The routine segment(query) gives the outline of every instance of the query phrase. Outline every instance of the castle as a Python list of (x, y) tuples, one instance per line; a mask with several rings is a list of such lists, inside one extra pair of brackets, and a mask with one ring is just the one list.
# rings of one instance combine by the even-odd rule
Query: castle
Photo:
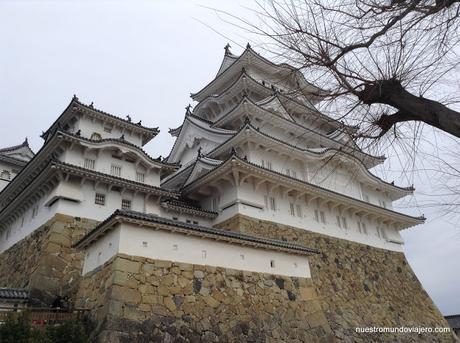
[[(370, 169), (384, 162), (384, 157), (370, 155), (359, 148), (352, 137), (355, 128), (320, 113), (315, 106), (327, 93), (306, 80), (300, 72), (289, 65), (273, 63), (254, 51), (249, 44), (240, 56), (232, 54), (228, 45), (216, 77), (192, 97), (196, 105), (187, 107), (182, 125), (169, 131), (176, 140), (167, 159), (150, 157), (142, 148), (159, 133), (158, 129), (104, 112), (82, 102), (76, 97), (43, 135), (44, 145), (34, 156), (26, 141), (21, 145), (0, 150), (0, 170), (3, 190), (0, 194), (0, 286), (28, 288), (35, 304), (48, 304), (57, 296), (69, 295), (76, 307), (88, 309), (97, 324), (97, 336), (100, 341), (120, 342), (133, 341), (368, 341), (369, 337), (356, 332), (355, 327), (376, 326), (448, 326), (414, 275), (403, 254), (400, 230), (425, 222), (423, 218), (413, 217), (394, 210), (391, 203), (413, 192), (413, 187), (401, 187), (372, 175)], [(439, 334), (396, 336), (379, 334), (371, 337), (375, 341), (451, 341), (453, 337)]]

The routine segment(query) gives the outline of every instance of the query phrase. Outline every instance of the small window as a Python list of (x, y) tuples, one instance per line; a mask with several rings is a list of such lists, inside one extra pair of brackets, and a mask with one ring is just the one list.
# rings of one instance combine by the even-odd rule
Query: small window
[(177, 221), (178, 219), (178, 217), (172, 217), (173, 220)]
[(301, 205), (297, 204), (296, 207), (296, 211), (297, 217), (302, 217), (302, 210)]
[(269, 161), (267, 161), (267, 169), (272, 170), (272, 163)]
[(340, 221), (340, 216), (336, 216), (337, 224), (339, 228), (342, 228), (341, 219)]
[(369, 197), (369, 196), (365, 194), (364, 196), (364, 200), (367, 202), (370, 202)]
[(109, 242), (109, 247), (112, 247), (112, 242)]
[(144, 183), (145, 178), (145, 174), (140, 172), (136, 172), (136, 181), (139, 182)]
[(199, 224), (198, 221), (193, 221), (193, 224), (198, 225)]
[(346, 217), (342, 217), (342, 221), (343, 227), (344, 229), (348, 229)]
[(117, 165), (111, 165), (111, 175), (117, 176), (120, 177), (121, 175), (121, 166)]
[(264, 205), (267, 210), (268, 208), (268, 196), (264, 196)]
[(205, 259), (207, 258), (207, 254), (206, 250), (202, 250), (202, 258)]
[(84, 163), (84, 168), (94, 170), (95, 166), (95, 161), (96, 160), (92, 159), (85, 158)]
[(290, 205), (290, 212), (291, 216), (295, 216), (295, 208), (293, 203), (288, 204)]
[(105, 205), (105, 195), (106, 194), (96, 193), (95, 198), (95, 204), (101, 205)]
[(297, 178), (296, 171), (292, 171), (292, 176), (293, 178)]
[(276, 201), (274, 197), (270, 197), (270, 207), (272, 211), (275, 211), (276, 209)]
[(275, 268), (275, 260), (270, 260), (270, 266), (271, 268)]
[(131, 200), (126, 199), (122, 199), (122, 209), (126, 210), (130, 210), (131, 208), (131, 204), (132, 204)]
[(110, 133), (112, 132), (112, 127), (106, 126), (105, 125), (104, 130), (105, 132)]
[(143, 248), (144, 247), (148, 247), (148, 242), (144, 241), (142, 243)]
[(240, 256), (241, 260), (245, 260), (245, 255), (244, 254), (240, 254)]
[(286, 174), (287, 176), (291, 176), (291, 172), (290, 169), (286, 169)]
[(367, 228), (365, 223), (363, 223), (365, 222), (361, 223), (362, 233), (367, 234)]
[(315, 209), (314, 211), (315, 221), (319, 222), (319, 214), (318, 210)]
[(186, 223), (189, 223), (190, 225), (191, 221), (190, 219), (186, 219)]
[(1, 179), (8, 180), (12, 179), (11, 178), (11, 175), (9, 171), (3, 170), (1, 173)]
[(94, 132), (93, 134), (92, 132), (91, 139), (92, 140), (102, 140), (102, 136), (98, 133)]
[(178, 249), (178, 245), (177, 244), (173, 244), (172, 249), (175, 251), (179, 250)]

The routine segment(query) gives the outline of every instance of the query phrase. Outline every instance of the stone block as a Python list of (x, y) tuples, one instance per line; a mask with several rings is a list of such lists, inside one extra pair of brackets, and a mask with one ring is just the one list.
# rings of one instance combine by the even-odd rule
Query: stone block
[(313, 287), (302, 287), (300, 288), (299, 289), (300, 299), (306, 301), (316, 298), (316, 293)]
[(140, 269), (140, 263), (136, 261), (131, 261), (124, 258), (123, 258), (117, 257), (119, 258), (116, 258), (113, 264), (113, 269), (116, 270), (124, 272), (134, 273), (138, 273)]
[(117, 286), (119, 285), (114, 285), (112, 288), (111, 296), (112, 298), (121, 302), (133, 304), (138, 304), (141, 300), (141, 296), (138, 290), (125, 287)]

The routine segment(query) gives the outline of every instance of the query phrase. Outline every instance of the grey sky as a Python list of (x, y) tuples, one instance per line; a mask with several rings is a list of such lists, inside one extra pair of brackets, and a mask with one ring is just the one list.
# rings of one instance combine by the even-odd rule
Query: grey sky
[[(146, 126), (160, 126), (161, 134), (145, 147), (151, 155), (167, 155), (173, 142), (167, 131), (181, 124), (190, 92), (196, 92), (213, 78), (219, 66), (227, 40), (195, 19), (196, 18), (221, 32), (232, 31), (212, 12), (199, 5), (203, 5), (241, 13), (250, 2), (173, 0), (161, 1), (7, 1), (0, 1), (0, 147), (21, 143), (26, 135), (34, 150), (38, 150), (42, 143), (40, 133), (50, 125), (69, 103), (73, 94), (77, 94), (83, 103), (94, 102), (95, 107), (120, 116), (130, 115), (134, 121), (142, 120)], [(423, 210), (429, 219), (426, 225), (407, 230), (403, 233), (407, 258), (425, 288), (444, 314), (460, 314), (460, 298), (457, 293), (460, 282), (460, 248), (460, 230), (443, 219), (431, 220), (437, 216), (437, 209)], [(426, 193), (430, 192), (429, 175), (415, 179), (415, 187)], [(246, 40), (234, 33), (232, 37), (244, 46)], [(242, 50), (233, 44), (233, 51), (238, 53)], [(413, 208), (411, 212), (418, 215), (421, 211)], [(423, 200), (423, 194), (417, 194), (416, 199)]]

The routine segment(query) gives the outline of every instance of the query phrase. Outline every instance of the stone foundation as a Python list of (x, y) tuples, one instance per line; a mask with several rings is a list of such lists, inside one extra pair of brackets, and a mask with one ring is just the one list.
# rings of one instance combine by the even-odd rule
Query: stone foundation
[(266, 221), (257, 220), (246, 216), (238, 215), (220, 224), (219, 227), (223, 229), (237, 231), (258, 236), (295, 242), (321, 251), (320, 255), (309, 257), (313, 285), (334, 335), (338, 340), (346, 342), (453, 342), (451, 334), (377, 334), (360, 334), (355, 332), (356, 327), (380, 326), (387, 327), (413, 326), (422, 327), (448, 327), (447, 323), (422, 286), (409, 265), (403, 253), (389, 251), (324, 235)]
[(12, 287), (29, 289), (32, 304), (39, 306), (48, 306), (53, 303), (57, 296), (68, 296), (72, 299), (80, 281), (84, 253), (72, 248), (72, 244), (98, 223), (96, 221), (76, 218), (64, 215), (58, 214), (31, 234), (0, 254), (0, 287)]
[(310, 279), (277, 276), (222, 268), (169, 262), (122, 255), (117, 255), (99, 269), (85, 275), (81, 282), (77, 298), (77, 306), (91, 309), (95, 320), (99, 323), (98, 336), (100, 342), (327, 342), (333, 340), (331, 330), (318, 300)]
[(71, 248), (72, 244), (98, 223), (90, 220), (58, 215), (0, 255), (0, 286), (29, 288), (35, 305), (48, 306), (58, 296), (69, 295), (77, 307), (89, 308), (97, 326), (94, 336), (101, 342), (327, 342), (453, 342), (452, 334), (363, 334), (354, 332), (356, 327), (382, 326), (387, 327), (448, 327), (447, 323), (422, 287), (402, 253), (388, 251), (295, 228), (242, 216), (236, 216), (218, 225), (223, 229), (238, 231), (258, 236), (290, 241), (321, 250), (321, 254), (309, 257), (312, 279), (292, 278), (213, 267), (157, 261), (138, 257), (118, 255), (96, 270), (80, 277), (84, 254)]

